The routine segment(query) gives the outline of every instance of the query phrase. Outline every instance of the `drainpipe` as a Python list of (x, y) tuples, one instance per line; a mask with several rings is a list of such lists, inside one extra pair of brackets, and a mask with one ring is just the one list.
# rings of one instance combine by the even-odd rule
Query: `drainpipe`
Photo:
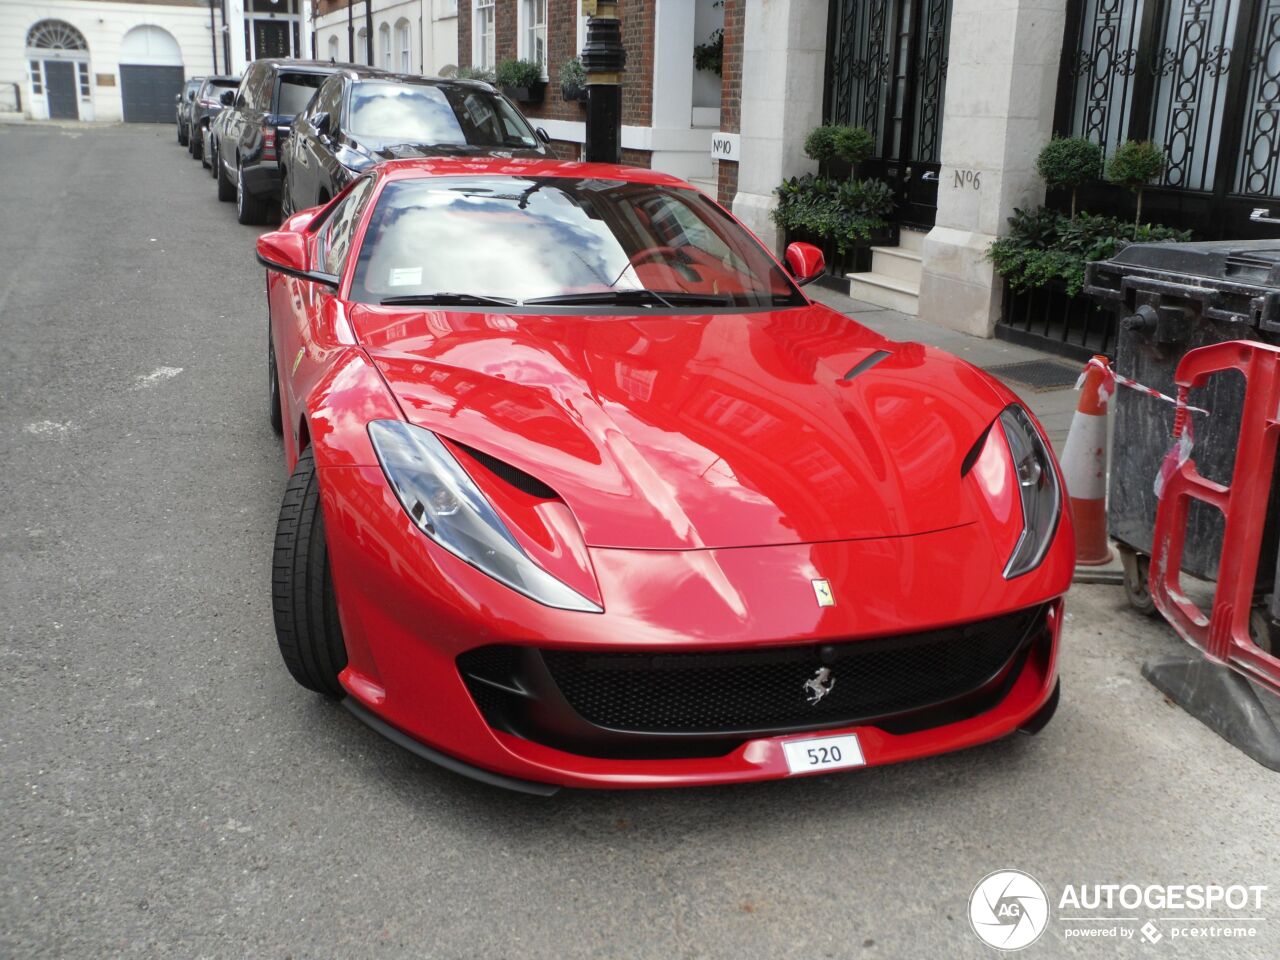
[(354, 0), (347, 0), (348, 16), (348, 62), (355, 63), (354, 48), (354, 35), (353, 4)]
[(590, 162), (620, 163), (621, 158), (621, 74), (625, 70), (626, 52), (623, 45), (617, 0), (597, 0), (595, 13), (589, 18), (587, 36), (581, 57), (586, 72), (588, 96), (585, 143), (585, 161)]
[(218, 45), (217, 41), (218, 35), (216, 26), (215, 9), (215, 0), (209, 0), (210, 23), (213, 67), (213, 74), (218, 75)]
[(366, 4), (366, 43), (367, 65), (371, 67), (375, 65), (374, 55), (375, 45), (372, 11), (372, 0), (365, 0)]

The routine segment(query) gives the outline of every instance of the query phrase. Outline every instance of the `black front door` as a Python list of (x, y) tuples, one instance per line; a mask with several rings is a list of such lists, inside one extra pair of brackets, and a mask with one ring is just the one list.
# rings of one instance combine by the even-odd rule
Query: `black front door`
[(257, 58), (277, 58), (290, 56), (289, 33), (289, 23), (286, 21), (255, 19), (253, 23), (255, 52)]
[(826, 96), (824, 114), (828, 121), (865, 127), (876, 138), (874, 156), (863, 165), (860, 175), (881, 178), (894, 186), (899, 198), (898, 220), (906, 224), (928, 228), (933, 225), (936, 215), (951, 0), (831, 0), (829, 17)]
[(76, 72), (76, 65), (69, 61), (47, 60), (43, 62), (47, 101), (50, 119), (78, 119), (78, 96)]

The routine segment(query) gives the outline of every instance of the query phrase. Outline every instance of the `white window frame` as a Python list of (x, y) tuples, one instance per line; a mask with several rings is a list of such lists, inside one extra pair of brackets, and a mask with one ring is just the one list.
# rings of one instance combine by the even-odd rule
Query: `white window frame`
[[(535, 52), (539, 33), (541, 38), (543, 56), (539, 61), (544, 81), (548, 76), (548, 0), (517, 0), (517, 54), (519, 58), (527, 60), (538, 60)], [(537, 14), (541, 12), (541, 25), (537, 21)]]
[[(472, 0), (472, 68), (493, 70), (496, 66), (496, 0)], [(479, 28), (483, 19), (490, 29), (483, 33)]]
[(412, 43), (410, 25), (407, 20), (402, 19), (397, 24), (395, 29), (399, 60), (398, 71), (406, 74), (412, 72)]
[(353, 59), (356, 64), (368, 65), (367, 60), (368, 44), (367, 46), (368, 34), (367, 29), (362, 27), (358, 31), (356, 37), (356, 55)]
[(327, 51), (330, 59), (336, 62), (340, 60), (340, 41), (337, 34), (333, 34), (328, 38), (327, 45)]
[(393, 70), (393, 55), (392, 30), (389, 23), (383, 22), (379, 28), (379, 36), (381, 51), (382, 68), (388, 70)]

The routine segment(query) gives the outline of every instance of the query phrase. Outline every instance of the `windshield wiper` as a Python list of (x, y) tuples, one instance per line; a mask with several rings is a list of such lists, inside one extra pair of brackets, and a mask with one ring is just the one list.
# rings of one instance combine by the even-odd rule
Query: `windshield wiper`
[(506, 306), (516, 305), (517, 301), (513, 299), (458, 292), (437, 292), (426, 294), (408, 295), (387, 297), (380, 300), (380, 305), (401, 306), (459, 304), (473, 305), (478, 304), (486, 304)]
[(710, 305), (723, 306), (731, 304), (731, 299), (725, 295), (689, 293), (678, 291), (655, 291), (643, 289), (590, 292), (564, 294), (523, 300), (523, 305), (585, 305), (600, 304), (645, 305), (659, 304), (665, 306)]

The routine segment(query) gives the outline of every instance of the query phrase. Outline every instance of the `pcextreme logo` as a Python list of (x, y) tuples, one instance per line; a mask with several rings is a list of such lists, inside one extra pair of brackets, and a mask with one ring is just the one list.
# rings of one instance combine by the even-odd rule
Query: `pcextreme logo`
[[(1062, 940), (1135, 940), (1153, 947), (1167, 940), (1256, 939), (1266, 918), (1263, 911), (1266, 885), (1197, 883), (1157, 884), (1117, 883), (1064, 884), (1057, 902), (1055, 934)], [(969, 920), (974, 933), (986, 944), (1001, 951), (1018, 951), (1035, 943), (1050, 925), (1050, 898), (1044, 886), (1029, 874), (1014, 868), (991, 872), (979, 882), (969, 897)]]

